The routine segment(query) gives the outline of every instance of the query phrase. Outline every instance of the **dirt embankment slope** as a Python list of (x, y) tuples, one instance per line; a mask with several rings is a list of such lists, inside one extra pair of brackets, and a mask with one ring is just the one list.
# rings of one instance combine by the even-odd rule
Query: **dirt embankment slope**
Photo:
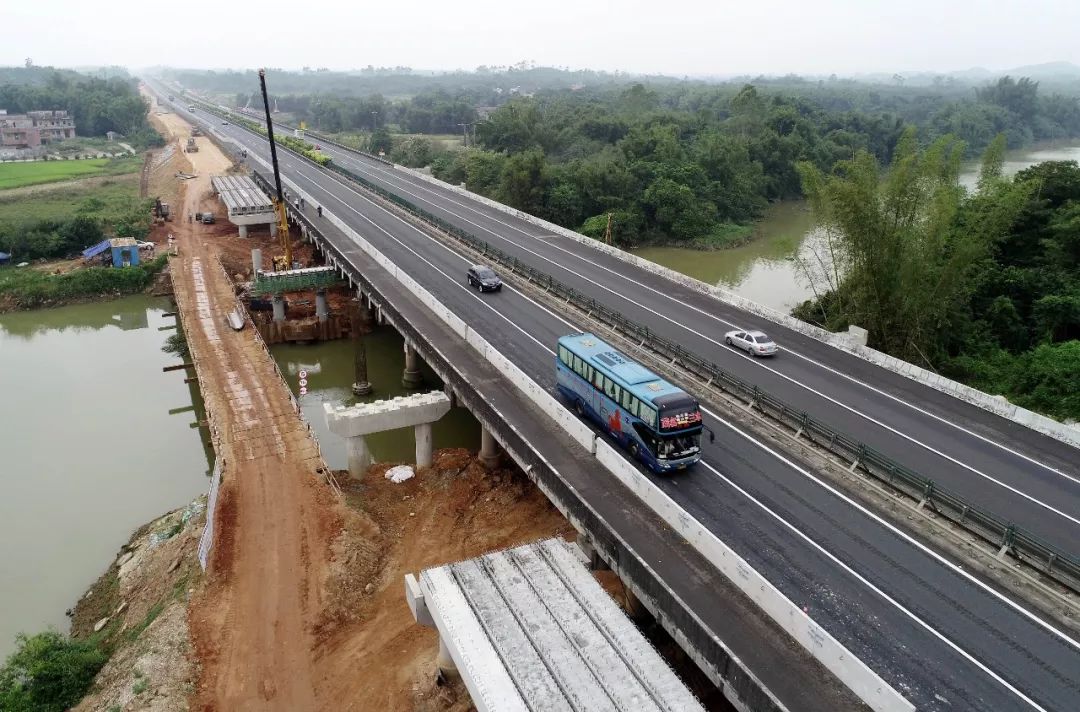
[[(210, 141), (201, 138), (199, 152), (186, 155), (197, 178), (185, 181), (173, 230), (180, 256), (171, 261), (173, 281), (192, 352), (202, 365), (200, 385), (218, 435), (218, 455), (226, 462), (216, 515), (217, 536), (207, 577), (195, 588), (188, 611), (194, 660), (199, 671), (190, 707), (200, 710), (439, 710), (468, 708), (452, 689), (434, 687), (435, 632), (413, 624), (403, 595), (402, 578), (406, 573), (570, 529), (564, 520), (524, 476), (506, 471), (488, 474), (465, 451), (438, 452), (435, 466), (402, 485), (387, 482), (377, 468), (361, 482), (346, 483), (346, 496), (341, 498), (320, 481), (314, 447), (293, 412), (288, 395), (250, 329), (233, 333), (222, 320), (235, 303), (232, 289), (217, 261), (239, 238), (221, 223), (212, 231), (184, 219), (189, 213), (214, 206), (209, 193), (209, 175), (227, 171), (229, 163)], [(186, 139), (189, 129), (174, 113), (151, 117), (170, 137)]]

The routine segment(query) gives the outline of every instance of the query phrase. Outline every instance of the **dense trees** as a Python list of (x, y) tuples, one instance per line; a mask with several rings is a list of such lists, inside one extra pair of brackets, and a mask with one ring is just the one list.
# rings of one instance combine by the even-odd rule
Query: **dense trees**
[(10, 113), (21, 113), (27, 111), (60, 109), (69, 111), (75, 120), (78, 134), (84, 136), (102, 136), (109, 131), (117, 132), (141, 145), (160, 145), (161, 139), (148, 125), (146, 116), (148, 108), (145, 100), (138, 92), (134, 80), (118, 77), (107, 79), (92, 78), (69, 71), (47, 71), (35, 67), (27, 69), (10, 69), (5, 72), (5, 82), (0, 84), (0, 108), (5, 108)]
[(71, 640), (53, 630), (32, 636), (19, 635), (17, 639), (18, 648), (0, 668), (0, 709), (12, 712), (61, 712), (76, 705), (92, 683), (95, 676), (108, 659), (108, 655), (92, 642)]
[(942, 138), (924, 150), (918, 147), (912, 130), (902, 137), (884, 181), (875, 158), (864, 151), (827, 173), (805, 162), (800, 166), (809, 198), (826, 234), (823, 250), (808, 268), (820, 297), (797, 308), (796, 315), (835, 330), (855, 323), (868, 329), (872, 346), (992, 392), (1005, 394), (1016, 403), (1060, 417), (1080, 418), (1080, 168), (1076, 162), (1047, 162), (1022, 171), (1010, 180), (1000, 177), (1005, 138), (1000, 136), (987, 151), (977, 191), (970, 194), (956, 182), (956, 166), (963, 147), (954, 139)]

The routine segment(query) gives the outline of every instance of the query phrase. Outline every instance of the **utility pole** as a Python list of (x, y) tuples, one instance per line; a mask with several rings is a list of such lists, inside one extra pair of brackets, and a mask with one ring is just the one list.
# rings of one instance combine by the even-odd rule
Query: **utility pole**
[(612, 224), (613, 214), (609, 212), (607, 224), (604, 236), (605, 243), (608, 245), (612, 245)]
[(370, 111), (373, 118), (372, 123), (372, 131), (374, 132), (377, 127), (377, 119), (378, 111)]
[(458, 125), (462, 127), (463, 134), (464, 148), (468, 148), (468, 140), (467, 127), (470, 125), (467, 123), (459, 123)]

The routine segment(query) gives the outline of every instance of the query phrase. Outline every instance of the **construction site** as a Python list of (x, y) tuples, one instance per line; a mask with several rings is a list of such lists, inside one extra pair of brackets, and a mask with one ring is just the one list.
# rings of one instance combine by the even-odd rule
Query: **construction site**
[[(173, 218), (155, 231), (154, 240), (170, 250), (169, 272), (178, 315), (191, 355), (184, 371), (203, 395), (220, 478), (208, 497), (170, 515), (180, 533), (165, 546), (147, 547), (148, 529), (137, 531), (114, 564), (75, 609), (73, 629), (76, 635), (104, 627), (118, 637), (141, 625), (146, 629), (114, 656), (79, 709), (232, 710), (466, 710), (475, 708), (461, 679), (451, 673), (437, 630), (419, 624), (401, 585), (406, 575), (550, 537), (574, 540), (574, 528), (508, 457), (479, 457), (463, 449), (440, 449), (409, 479), (392, 478), (394, 463), (377, 463), (361, 475), (329, 469), (268, 349), (268, 344), (362, 336), (374, 316), (353, 298), (351, 289), (321, 268), (322, 258), (286, 218), (282, 202), (272, 198), (274, 229), (241, 230), (225, 218), (206, 223), (195, 216), (224, 213), (218, 177), (245, 175), (216, 144), (177, 115), (151, 106), (152, 122), (169, 141), (166, 173), (175, 177), (174, 190), (155, 186), (166, 196)], [(595, 572), (596, 580), (643, 625), (651, 640), (709, 709), (728, 709), (720, 696), (607, 570)], [(149, 694), (134, 694), (148, 670), (157, 671)], [(202, 528), (208, 511), (214, 525), (208, 555)], [(277, 276), (289, 289), (267, 287)]]

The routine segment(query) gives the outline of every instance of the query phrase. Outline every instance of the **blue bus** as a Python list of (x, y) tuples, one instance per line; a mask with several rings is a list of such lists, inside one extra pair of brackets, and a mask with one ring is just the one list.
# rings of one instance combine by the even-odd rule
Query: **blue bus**
[(556, 374), (560, 393), (572, 403), (579, 416), (588, 417), (599, 424), (636, 458), (658, 474), (683, 469), (701, 459), (700, 437), (703, 430), (701, 410), (696, 399), (625, 356), (590, 332), (560, 337), (556, 359)]

